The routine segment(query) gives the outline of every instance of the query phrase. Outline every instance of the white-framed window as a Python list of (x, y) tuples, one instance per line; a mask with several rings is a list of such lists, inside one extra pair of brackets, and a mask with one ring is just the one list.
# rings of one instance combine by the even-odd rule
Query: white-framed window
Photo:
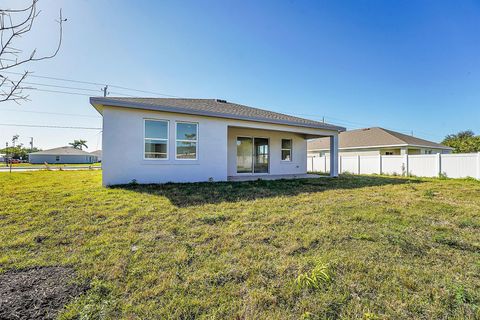
[(166, 120), (144, 119), (144, 159), (153, 159), (164, 160), (168, 159), (168, 149), (169, 127), (169, 122)]
[(281, 142), (281, 160), (284, 161), (292, 161), (292, 139), (282, 139)]
[(198, 159), (198, 123), (188, 122), (176, 122), (176, 159), (179, 160), (194, 160)]
[(56, 161), (60, 161), (60, 156), (56, 156), (56, 160), (55, 158)]

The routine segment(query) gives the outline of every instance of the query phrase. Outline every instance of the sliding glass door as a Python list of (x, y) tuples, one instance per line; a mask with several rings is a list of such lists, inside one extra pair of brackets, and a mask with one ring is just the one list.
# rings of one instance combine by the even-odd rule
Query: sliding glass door
[(253, 139), (248, 137), (237, 137), (237, 173), (252, 173), (253, 163)]
[(269, 173), (269, 140), (265, 138), (237, 137), (237, 173)]
[(265, 138), (254, 138), (254, 173), (269, 173), (269, 140)]

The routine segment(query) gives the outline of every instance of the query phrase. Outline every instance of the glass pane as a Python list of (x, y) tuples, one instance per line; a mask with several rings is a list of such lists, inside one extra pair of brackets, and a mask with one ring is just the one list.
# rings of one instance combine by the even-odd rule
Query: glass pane
[(237, 140), (237, 173), (252, 173), (252, 165), (253, 151), (252, 138), (238, 137)]
[(196, 159), (196, 142), (177, 142), (176, 146), (177, 158), (180, 159)]
[(167, 157), (167, 141), (161, 140), (145, 140), (145, 158), (159, 158), (166, 159)]
[(176, 139), (179, 140), (196, 140), (197, 138), (197, 124), (189, 123), (177, 123), (177, 128)]
[(282, 150), (282, 160), (289, 161), (291, 161), (291, 150)]
[(254, 138), (254, 148), (255, 152), (254, 163), (254, 173), (268, 173), (269, 165), (268, 167), (269, 157), (269, 143), (268, 139), (262, 138)]
[(146, 120), (145, 123), (145, 138), (147, 138), (168, 139), (168, 122), (166, 121), (160, 121)]
[(289, 139), (282, 139), (282, 149), (291, 149), (291, 140)]

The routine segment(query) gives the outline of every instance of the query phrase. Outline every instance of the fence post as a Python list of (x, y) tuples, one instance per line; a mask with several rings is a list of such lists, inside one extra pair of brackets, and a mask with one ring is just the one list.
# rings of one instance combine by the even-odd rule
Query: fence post
[(339, 173), (342, 173), (342, 156), (339, 155)]
[(408, 178), (409, 174), (409, 170), (408, 157), (408, 153), (404, 155), (404, 164), (405, 174)]
[(382, 175), (382, 156), (383, 155), (379, 154), (379, 175)]
[(480, 152), (478, 152), (477, 155), (477, 179), (479, 179), (480, 181)]
[(360, 155), (357, 155), (357, 174), (360, 175)]
[(436, 163), (437, 173), (437, 177), (440, 177), (442, 175), (441, 160), (441, 155), (442, 154), (438, 153), (436, 155)]

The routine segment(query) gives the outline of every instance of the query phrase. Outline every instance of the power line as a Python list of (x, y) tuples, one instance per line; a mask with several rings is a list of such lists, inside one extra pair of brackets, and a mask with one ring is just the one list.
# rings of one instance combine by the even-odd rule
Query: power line
[[(54, 80), (99, 86), (104, 86), (104, 83), (92, 82), (47, 76), (28, 74), (31, 77)], [(337, 124), (353, 128), (361, 128), (365, 126), (372, 127), (371, 124), (360, 123), (333, 117), (328, 117), (326, 118), (334, 120), (332, 121), (327, 121), (333, 124)], [(92, 89), (57, 85), (45, 84), (30, 82), (25, 82), (23, 83), (41, 86), (64, 89), (77, 90), (93, 92), (98, 92), (102, 90), (98, 89)], [(118, 88), (124, 90), (139, 92), (164, 96), (178, 98), (178, 96), (171, 95), (150, 91), (114, 85), (108, 85), (109, 87)], [(91, 96), (90, 94), (86, 94), (59, 90), (50, 90), (31, 87), (26, 88), (27, 91), (29, 89), (44, 92), (65, 94), (85, 96)], [(325, 115), (296, 113), (289, 113), (292, 115), (306, 116), (324, 119)], [(392, 130), (398, 131), (410, 134), (412, 130), (407, 130), (395, 128), (389, 128)], [(428, 136), (437, 137), (437, 135), (430, 133), (419, 131), (415, 131)], [(124, 93), (114, 92), (108, 92), (110, 93), (123, 96), (132, 97), (132, 96)], [(22, 73), (7, 71), (2, 71), (8, 74), (23, 75)]]
[(22, 81), (21, 83), (33, 85), (50, 87), (57, 88), (69, 89), (87, 91), (93, 92), (97, 92), (97, 93), (101, 91), (100, 89), (95, 90), (93, 89), (82, 88), (66, 86), (53, 85), (49, 84), (43, 84), (39, 83), (29, 82)]
[(50, 90), (42, 89), (31, 87), (30, 88), (26, 88), (26, 89), (38, 91), (44, 92), (55, 93), (67, 94), (74, 95), (86, 96), (90, 97), (92, 95), (87, 94), (72, 92), (63, 91), (57, 90)]
[(39, 125), (19, 124), (14, 124), (0, 123), (0, 126), (22, 127), (32, 127), (47, 128), (51, 128), (70, 129), (75, 129), (94, 130), (102, 130), (102, 128), (98, 127), (87, 127), (71, 126), (67, 126), (47, 125)]
[[(91, 94), (87, 94), (76, 92), (58, 90), (54, 90), (42, 89), (34, 87), (24, 87), (23, 90), (33, 90), (43, 92), (56, 93), (67, 94), (85, 96), (91, 97), (93, 95)], [(45, 86), (63, 88), (71, 89), (76, 90), (89, 90), (89, 89), (78, 88), (62, 86), (44, 85)], [(133, 97), (133, 96), (122, 93), (116, 92), (109, 92), (115, 94), (122, 96), (131, 97)], [(97, 90), (90, 90), (92, 91), (98, 92), (97, 91)], [(7, 94), (0, 94), (0, 96), (5, 95)], [(13, 87), (8, 85), (7, 85), (7, 87)]]
[(29, 113), (43, 114), (56, 115), (71, 116), (82, 117), (97, 118), (97, 119), (101, 117), (99, 116), (79, 114), (67, 113), (47, 112), (40, 111), (26, 110), (5, 109), (1, 109), (0, 107), (0, 111), (20, 112)]
[[(91, 82), (85, 81), (76, 80), (63, 78), (47, 76), (44, 76), (29, 74), (28, 77), (31, 77), (47, 79), (59, 81), (64, 81), (68, 82), (86, 84), (100, 86), (104, 86), (106, 83)], [(144, 90), (142, 90), (126, 87), (115, 85), (110, 85), (109, 83), (109, 87), (111, 87), (125, 90), (145, 93), (176, 98), (180, 98), (177, 96), (167, 94)], [(24, 74), (16, 72), (8, 71), (3, 71), (3, 73), (19, 75), (23, 75)]]
[[(327, 116), (315, 114), (292, 113), (288, 113), (293, 115), (324, 119), (324, 118), (328, 120), (328, 123), (341, 125), (346, 126), (350, 128), (360, 129), (366, 127), (378, 127), (379, 125), (375, 125), (357, 122), (342, 119), (334, 117)], [(390, 130), (402, 132), (410, 135), (413, 130), (407, 130), (398, 128), (384, 127)], [(437, 138), (437, 135), (432, 133), (422, 131), (414, 130), (415, 132), (432, 137)], [(327, 119), (333, 120), (331, 121)]]

